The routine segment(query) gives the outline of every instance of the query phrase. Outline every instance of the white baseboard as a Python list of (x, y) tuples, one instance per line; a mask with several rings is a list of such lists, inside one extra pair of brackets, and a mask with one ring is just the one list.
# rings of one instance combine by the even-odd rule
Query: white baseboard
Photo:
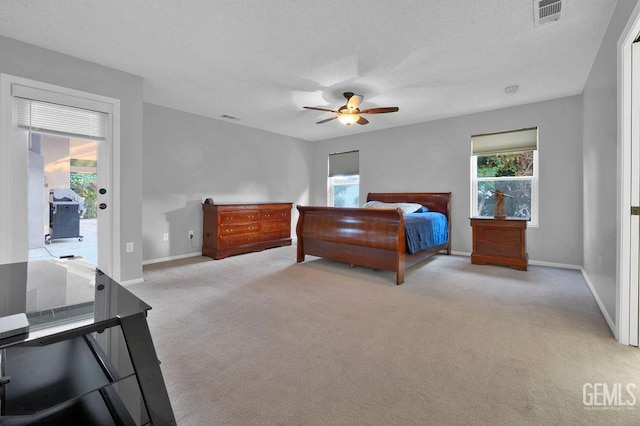
[(582, 266), (578, 265), (568, 264), (559, 263), (543, 261), (529, 260), (529, 265), (541, 266), (557, 268), (566, 269), (581, 270)]
[(168, 257), (160, 258), (145, 260), (142, 263), (143, 266), (146, 265), (157, 263), (165, 262), (169, 261), (182, 259), (191, 257), (202, 256), (202, 252), (200, 251), (198, 252), (190, 253), (186, 254)]
[(604, 305), (596, 291), (586, 272), (581, 266), (580, 270), (600, 310), (616, 340), (618, 340), (617, 333), (617, 329), (614, 322), (611, 318), (604, 306)]

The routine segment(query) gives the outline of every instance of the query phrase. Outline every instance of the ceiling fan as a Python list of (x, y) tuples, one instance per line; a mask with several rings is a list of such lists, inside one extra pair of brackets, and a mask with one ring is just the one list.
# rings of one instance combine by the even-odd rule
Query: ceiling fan
[(370, 122), (367, 119), (361, 116), (361, 114), (376, 114), (396, 112), (400, 109), (397, 107), (388, 107), (372, 108), (361, 110), (359, 108), (361, 102), (364, 96), (348, 92), (342, 93), (347, 100), (347, 103), (336, 110), (316, 107), (310, 107), (306, 106), (302, 108), (336, 113), (337, 115), (333, 117), (319, 121), (315, 124), (321, 124), (336, 119), (349, 126), (355, 123), (362, 125), (366, 125)]

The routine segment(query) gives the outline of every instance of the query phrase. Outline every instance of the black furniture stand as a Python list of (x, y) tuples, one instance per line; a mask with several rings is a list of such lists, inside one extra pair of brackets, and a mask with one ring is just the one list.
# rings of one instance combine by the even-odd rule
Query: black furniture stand
[[(175, 425), (176, 422), (146, 319), (149, 306), (105, 274), (78, 258), (48, 260), (0, 266), (0, 317), (25, 312), (29, 323), (29, 332), (0, 340), (0, 425), (23, 425), (35, 423), (45, 425), (74, 424), (129, 425)], [(34, 284), (33, 279), (43, 281), (42, 285)], [(33, 288), (43, 295), (33, 294)]]

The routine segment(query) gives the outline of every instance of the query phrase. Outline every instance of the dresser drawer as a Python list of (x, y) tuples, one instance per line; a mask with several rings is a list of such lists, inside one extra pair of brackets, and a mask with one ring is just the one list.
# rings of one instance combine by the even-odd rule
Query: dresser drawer
[(251, 223), (246, 223), (234, 225), (229, 225), (225, 224), (220, 226), (220, 235), (222, 236), (243, 234), (246, 233), (254, 233), (260, 231), (260, 226), (258, 222)]
[(259, 217), (259, 210), (240, 210), (236, 211), (219, 212), (220, 221), (220, 225), (229, 224), (245, 223), (250, 222), (254, 222), (258, 221)]
[(219, 247), (221, 248), (238, 246), (239, 245), (252, 244), (260, 241), (260, 233), (246, 233), (248, 234), (228, 235), (219, 235)]
[(290, 222), (288, 221), (262, 221), (260, 227), (261, 225), (261, 230), (262, 232), (266, 232), (278, 230), (289, 230), (290, 228)]
[(488, 242), (495, 242), (499, 243), (501, 242), (519, 244), (520, 242), (520, 230), (516, 229), (511, 229), (487, 227), (477, 227), (475, 230), (475, 238), (477, 241)]
[(507, 243), (491, 242), (484, 242), (486, 243), (476, 245), (476, 250), (473, 252), (479, 255), (485, 255), (507, 257), (515, 257), (517, 258), (521, 256), (521, 248), (520, 244)]
[(267, 210), (260, 211), (260, 219), (263, 221), (279, 220), (286, 219), (290, 220), (291, 213), (290, 209), (271, 209)]
[(291, 230), (287, 229), (285, 230), (273, 231), (269, 232), (265, 232), (261, 233), (261, 237), (262, 241), (281, 240), (279, 239), (289, 238), (290, 236), (290, 231)]

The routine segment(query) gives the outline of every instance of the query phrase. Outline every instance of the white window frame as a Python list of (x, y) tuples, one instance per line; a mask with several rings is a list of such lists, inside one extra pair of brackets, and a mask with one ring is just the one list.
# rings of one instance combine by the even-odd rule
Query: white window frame
[(539, 153), (539, 148), (533, 151), (533, 175), (520, 177), (503, 176), (499, 177), (489, 177), (477, 178), (477, 155), (471, 155), (470, 161), (471, 179), (470, 216), (477, 217), (478, 201), (477, 190), (478, 192), (478, 182), (483, 181), (506, 181), (531, 180), (531, 218), (526, 226), (535, 228), (539, 227)]

